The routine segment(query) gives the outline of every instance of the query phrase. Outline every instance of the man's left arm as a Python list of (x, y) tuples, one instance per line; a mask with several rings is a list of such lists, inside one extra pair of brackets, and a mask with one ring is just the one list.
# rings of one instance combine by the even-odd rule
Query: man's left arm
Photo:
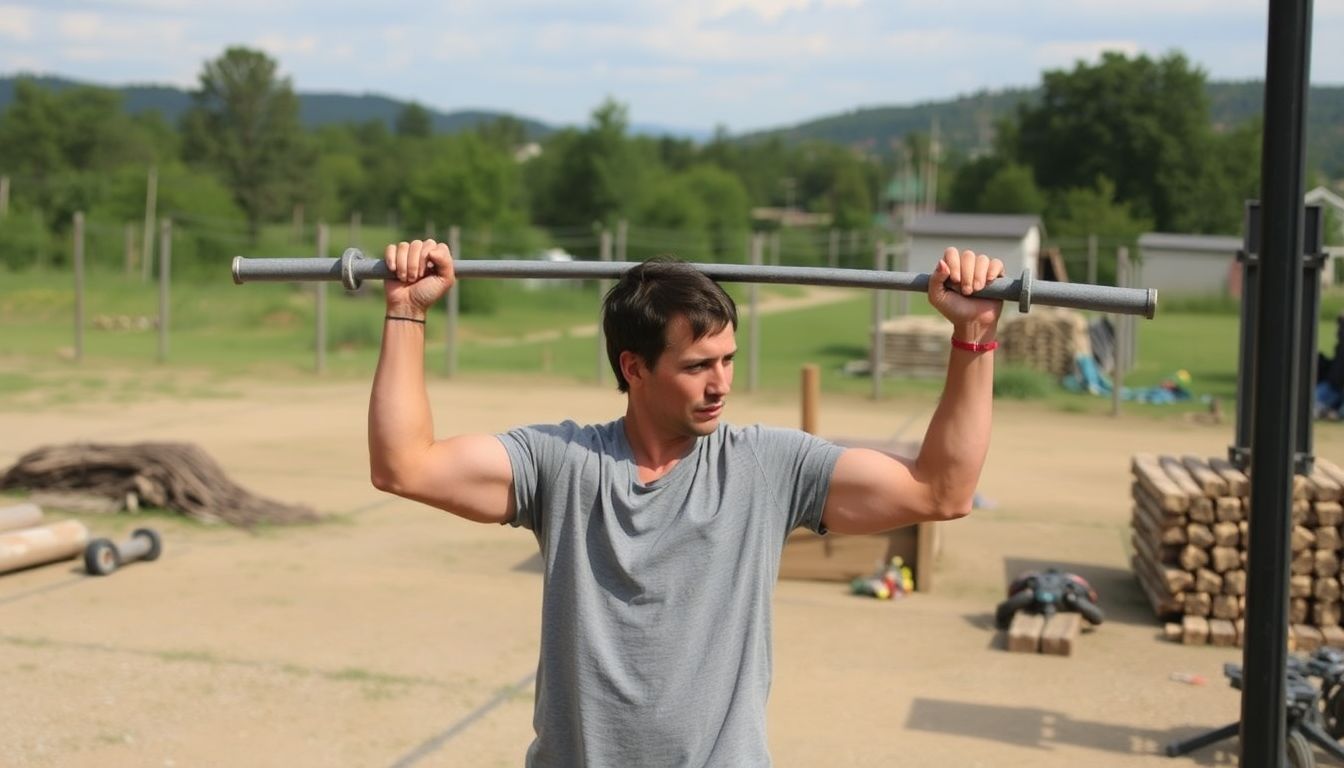
[(847, 449), (839, 458), (833, 472), (821, 523), (829, 530), (839, 533), (873, 533), (919, 522), (954, 519), (970, 513), (976, 486), (988, 452), (992, 417), (993, 349), (976, 348), (994, 344), (1002, 302), (968, 297), (1003, 274), (1003, 262), (980, 254), (948, 248), (930, 278), (929, 302), (952, 323), (952, 344), (944, 390), (927, 429), (918, 455), (914, 460), (898, 459), (870, 449)]

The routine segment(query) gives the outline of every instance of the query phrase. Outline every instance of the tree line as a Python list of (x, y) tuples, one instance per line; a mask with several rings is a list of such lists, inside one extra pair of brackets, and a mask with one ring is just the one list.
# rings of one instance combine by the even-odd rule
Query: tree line
[(993, 145), (978, 153), (940, 151), (932, 133), (913, 133), (891, 147), (855, 147), (824, 141), (789, 142), (779, 136), (746, 141), (719, 130), (708, 142), (631, 135), (627, 107), (611, 99), (595, 107), (586, 125), (558, 130), (531, 146), (523, 123), (506, 117), (454, 134), (435, 133), (428, 109), (409, 103), (391, 127), (379, 121), (304, 129), (293, 85), (274, 59), (259, 51), (234, 46), (202, 66), (190, 108), (176, 125), (154, 113), (128, 114), (112, 90), (84, 87), (54, 91), (20, 80), (10, 107), (0, 115), (0, 174), (11, 179), (12, 198), (0, 223), (0, 264), (29, 265), (36, 251), (60, 262), (72, 213), (84, 210), (92, 221), (133, 222), (144, 216), (146, 170), (157, 169), (159, 211), (191, 226), (187, 258), (231, 255), (239, 239), (256, 246), (265, 225), (287, 222), (300, 210), (307, 220), (385, 222), (408, 237), (451, 224), (490, 234), (493, 251), (519, 251), (626, 222), (633, 233), (632, 258), (672, 249), (733, 261), (743, 258), (749, 231), (776, 225), (752, 217), (755, 207), (794, 209), (828, 215), (832, 229), (898, 236), (890, 215), (914, 186), (935, 197), (940, 211), (1041, 214), (1050, 237), (1101, 235), (1129, 240), (1146, 230), (1209, 233), (1237, 233), (1244, 200), (1258, 194), (1260, 127), (1258, 121), (1216, 130), (1211, 124), (1204, 73), (1176, 52), (1159, 59), (1107, 54), (1098, 62), (1044, 73), (1040, 98), (994, 126)]

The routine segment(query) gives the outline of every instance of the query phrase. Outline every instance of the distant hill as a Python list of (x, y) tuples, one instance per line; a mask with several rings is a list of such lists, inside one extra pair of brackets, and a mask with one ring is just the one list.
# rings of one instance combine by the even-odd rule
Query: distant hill
[[(380, 121), (392, 128), (399, 113), (410, 103), (374, 94), (355, 95), (324, 93), (299, 93), (300, 120), (309, 128), (332, 124)], [(175, 125), (191, 104), (190, 91), (168, 86), (130, 85), (111, 88), (121, 94), (127, 111), (133, 114), (154, 111), (161, 113), (167, 122)], [(430, 114), (434, 130), (443, 133), (459, 132), (510, 115), (500, 112), (469, 110), (442, 113), (426, 107)], [(59, 77), (39, 76), (30, 78), (47, 89), (60, 90), (88, 84)], [(551, 126), (533, 119), (517, 117), (530, 137), (539, 138), (556, 130)], [(6, 109), (13, 99), (15, 83), (20, 77), (0, 77), (0, 111)]]
[[(825, 140), (882, 152), (889, 151), (893, 144), (911, 132), (928, 134), (936, 119), (943, 148), (966, 154), (989, 150), (997, 121), (1014, 113), (1018, 103), (1031, 102), (1040, 97), (1038, 88), (983, 91), (949, 100), (906, 106), (869, 107), (812, 120), (793, 126), (742, 134), (739, 140), (750, 141), (779, 137), (786, 141)], [(1315, 86), (1310, 89), (1307, 120), (1308, 168), (1322, 170), (1333, 179), (1344, 178), (1344, 86)], [(1234, 126), (1259, 116), (1263, 109), (1263, 84), (1259, 82), (1216, 82), (1207, 84), (1212, 122), (1218, 129)]]

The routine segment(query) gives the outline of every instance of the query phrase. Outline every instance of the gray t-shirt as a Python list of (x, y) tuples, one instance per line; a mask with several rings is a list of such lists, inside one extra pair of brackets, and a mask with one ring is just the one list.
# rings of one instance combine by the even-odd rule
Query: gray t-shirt
[(670, 472), (652, 483), (641, 484), (622, 420), (600, 425), (562, 424), (519, 428), (499, 436), (511, 460), (518, 512), (511, 524), (534, 530), (544, 562), (542, 630), (534, 720), (536, 737), (527, 754), (527, 765), (537, 768), (670, 766), (746, 768), (769, 765), (764, 715), (771, 677), (771, 600), (785, 538), (799, 524), (818, 531), (839, 446), (795, 430), (721, 425), (713, 434), (701, 438)]

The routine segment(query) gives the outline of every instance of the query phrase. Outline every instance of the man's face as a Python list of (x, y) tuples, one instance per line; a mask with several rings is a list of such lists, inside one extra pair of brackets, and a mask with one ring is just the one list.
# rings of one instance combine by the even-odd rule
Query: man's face
[(686, 437), (708, 435), (716, 430), (733, 380), (733, 361), (736, 351), (735, 333), (730, 324), (720, 332), (709, 334), (697, 340), (693, 339), (689, 322), (683, 316), (676, 316), (668, 326), (666, 348), (651, 370), (645, 369), (638, 396), (654, 422), (664, 429)]

